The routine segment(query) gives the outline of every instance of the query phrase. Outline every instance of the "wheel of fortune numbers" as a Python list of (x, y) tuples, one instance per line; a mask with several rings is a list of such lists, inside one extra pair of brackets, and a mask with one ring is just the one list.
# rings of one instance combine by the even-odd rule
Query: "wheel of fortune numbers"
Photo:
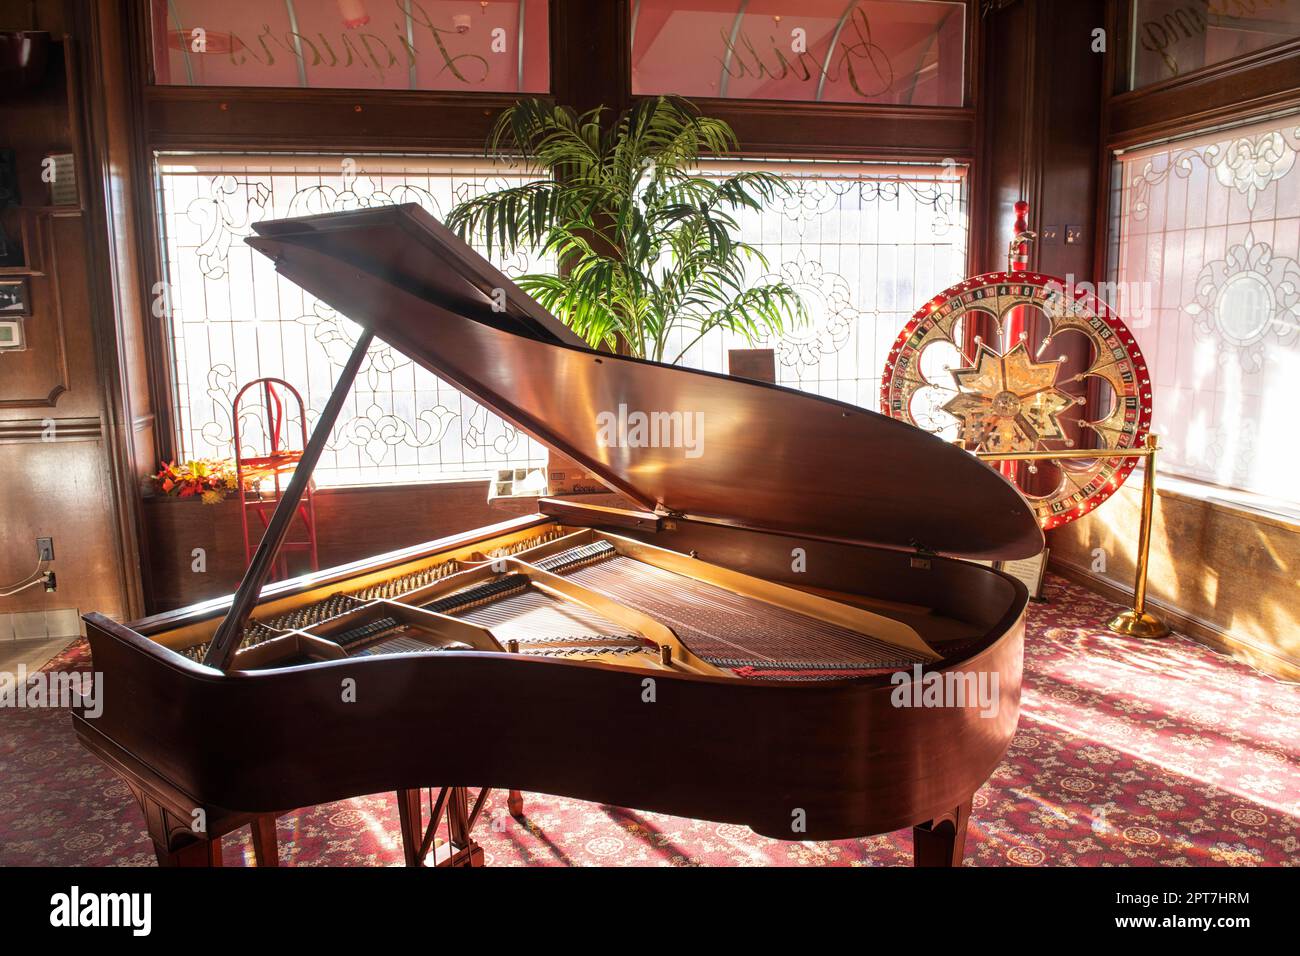
[[(1024, 467), (1004, 466), (1002, 470), (1019, 483), (1044, 529), (1062, 525), (1093, 510), (1120, 487), (1136, 465), (1137, 458), (1106, 457), (1103, 449), (1130, 449), (1143, 444), (1151, 419), (1151, 384), (1147, 368), (1133, 335), (1104, 302), (1079, 287), (1068, 289), (1064, 280), (1033, 272), (995, 272), (972, 277), (940, 293), (924, 305), (903, 328), (889, 354), (882, 376), (881, 411), (963, 445), (968, 451), (996, 453), (1058, 450), (1075, 447), (1066, 427), (1067, 412), (1078, 434), (1095, 433), (1099, 458), (1046, 461), (1060, 481), (1041, 474), (1036, 462)], [(1078, 334), (1088, 341), (1088, 357), (1079, 373), (1062, 377), (1066, 355), (1053, 355), (1053, 345)], [(1088, 394), (1102, 393), (1096, 408), (1088, 408)], [(968, 335), (970, 329), (996, 330), (983, 337)], [(1061, 387), (1073, 385), (1078, 394), (1070, 394)], [(1089, 389), (1089, 379), (1103, 384)]]

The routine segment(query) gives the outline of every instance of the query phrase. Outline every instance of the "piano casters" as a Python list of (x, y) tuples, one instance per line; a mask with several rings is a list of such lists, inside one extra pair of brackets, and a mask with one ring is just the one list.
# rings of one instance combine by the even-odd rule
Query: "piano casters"
[(222, 865), (221, 850), (222, 837), (246, 825), (250, 826), (255, 861), (258, 866), (278, 866), (278, 845), (275, 814), (230, 814), (208, 813), (206, 835), (198, 835), (193, 828), (193, 813), (162, 802), (143, 790), (132, 786), (145, 818), (147, 830), (154, 845), (157, 862), (160, 867), (217, 867)]
[(972, 798), (940, 817), (913, 827), (914, 865), (918, 867), (953, 867), (962, 866), (966, 836), (972, 805)]

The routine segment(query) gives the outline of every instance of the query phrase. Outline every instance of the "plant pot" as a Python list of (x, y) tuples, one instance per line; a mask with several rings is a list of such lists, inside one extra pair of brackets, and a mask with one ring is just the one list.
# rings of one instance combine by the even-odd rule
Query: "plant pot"
[(49, 32), (37, 31), (1, 31), (0, 36), (0, 90), (5, 95), (23, 93), (39, 87), (44, 80), (51, 38)]

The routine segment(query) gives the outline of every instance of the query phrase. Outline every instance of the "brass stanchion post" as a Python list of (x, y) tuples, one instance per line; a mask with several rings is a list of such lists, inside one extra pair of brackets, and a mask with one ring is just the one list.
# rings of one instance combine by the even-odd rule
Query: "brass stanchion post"
[(1135, 571), (1134, 600), (1132, 609), (1121, 612), (1108, 623), (1108, 628), (1113, 632), (1127, 636), (1143, 638), (1162, 638), (1170, 633), (1168, 626), (1146, 610), (1146, 585), (1154, 504), (1157, 438), (1154, 434), (1148, 434), (1146, 441), (1147, 450), (1142, 493), (1141, 521)]

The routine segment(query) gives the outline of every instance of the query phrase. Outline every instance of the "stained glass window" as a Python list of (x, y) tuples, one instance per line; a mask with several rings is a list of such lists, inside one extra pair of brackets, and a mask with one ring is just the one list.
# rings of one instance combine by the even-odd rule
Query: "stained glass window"
[[(242, 385), (261, 376), (281, 376), (303, 391), (311, 427), (356, 339), (358, 327), (274, 272), (273, 264), (241, 242), (258, 220), (399, 202), (416, 202), (440, 218), (464, 197), (521, 181), (508, 169), (487, 170), (481, 160), (426, 157), (166, 155), (158, 163), (174, 372), (174, 416), (179, 456), (224, 458), (232, 454), (231, 398)], [(793, 186), (789, 196), (739, 216), (739, 235), (766, 254), (768, 265), (754, 264), (752, 279), (777, 275), (794, 285), (807, 305), (811, 320), (777, 339), (753, 344), (774, 349), (779, 383), (876, 409), (884, 357), (898, 331), (920, 303), (966, 273), (965, 169), (953, 166), (770, 162), (759, 164), (782, 173)], [(394, 349), (375, 343), (315, 474), (319, 484), (387, 483), (485, 477), (496, 469), (544, 463), (545, 449)], [(727, 371), (729, 349), (752, 347), (737, 335), (718, 330), (694, 342), (685, 331), (670, 344), (666, 355), (689, 367)], [(518, 254), (497, 263), (510, 276), (554, 267)], [(263, 440), (255, 402), (241, 425), (251, 443)], [(708, 166), (719, 174), (737, 166)]]
[(1300, 466), (1300, 448), (1295, 439), (1294, 391), (1300, 376), (1300, 122), (1299, 114), (1262, 125), (1243, 127), (1122, 154), (1115, 167), (1110, 263), (1119, 312), (1133, 329), (1151, 370), (1154, 387), (1154, 430), (1163, 436), (1162, 471), (1300, 503), (1295, 477)]

